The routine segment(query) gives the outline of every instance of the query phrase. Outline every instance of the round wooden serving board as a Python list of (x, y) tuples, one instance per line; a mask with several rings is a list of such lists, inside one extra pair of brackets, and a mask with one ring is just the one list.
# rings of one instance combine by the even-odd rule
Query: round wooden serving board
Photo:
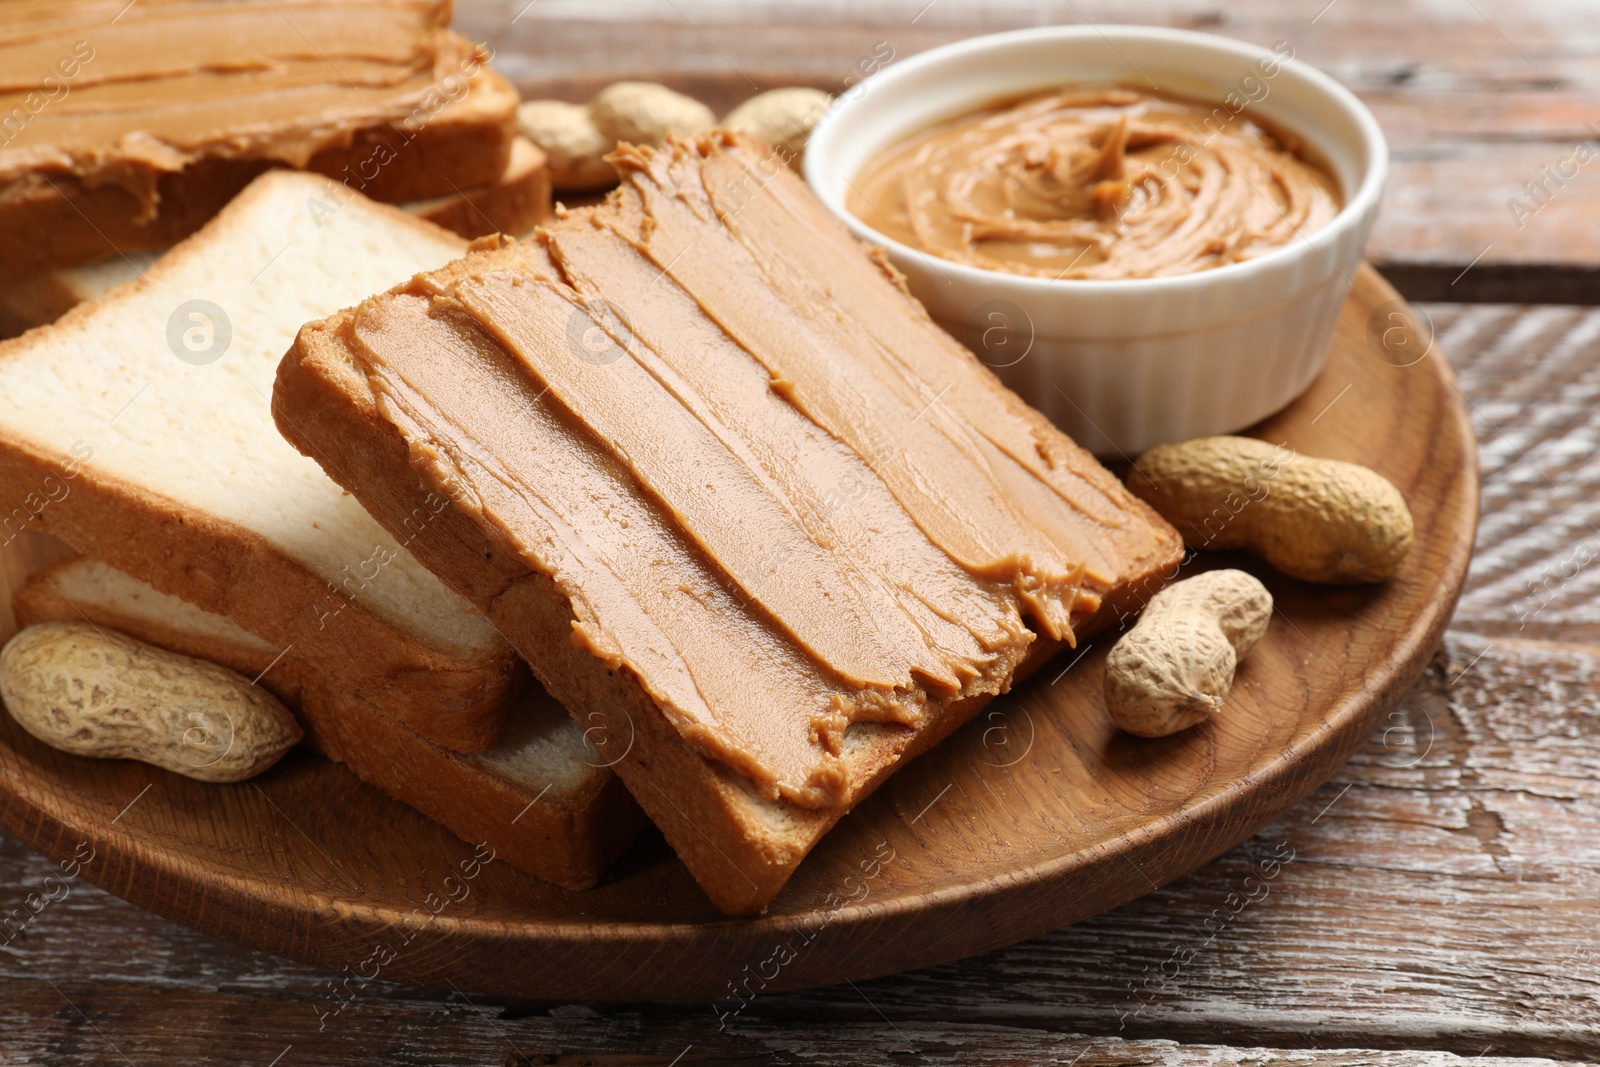
[[(717, 1011), (734, 1011), (753, 993), (876, 976), (986, 951), (1105, 911), (1184, 874), (1240, 842), (1329, 777), (1412, 685), (1441, 637), (1466, 571), (1478, 511), (1474, 437), (1450, 368), (1428, 340), (1377, 274), (1365, 267), (1355, 281), (1327, 369), (1304, 397), (1253, 432), (1307, 454), (1367, 463), (1401, 487), (1415, 515), (1418, 541), (1399, 578), (1376, 587), (1313, 587), (1282, 578), (1243, 555), (1204, 557), (1196, 566), (1244, 566), (1268, 583), (1279, 608), (1266, 637), (1246, 658), (1226, 708), (1213, 722), (1162, 741), (1123, 736), (1108, 723), (1101, 696), (1103, 658), (1114, 634), (1061, 657), (939, 747), (900, 772), (823, 840), (764, 917), (734, 921), (716, 913), (656, 833), (647, 834), (593, 891), (569, 893), (491, 861), (451, 899), (444, 881), (474, 854), (471, 846), (332, 763), (298, 750), (255, 782), (205, 785), (136, 762), (77, 759), (41, 745), (0, 715), (0, 817), (17, 835), (56, 860), (94, 850), (81, 875), (137, 904), (214, 935), (339, 971), (324, 1009), (333, 1015), (372, 978), (535, 999), (716, 998)], [(4, 593), (59, 548), (24, 536), (4, 549)]]

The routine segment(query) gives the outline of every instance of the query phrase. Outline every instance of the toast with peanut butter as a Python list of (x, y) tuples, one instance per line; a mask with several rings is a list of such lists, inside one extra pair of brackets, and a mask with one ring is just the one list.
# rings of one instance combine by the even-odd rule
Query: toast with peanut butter
[(644, 826), (644, 815), (567, 712), (533, 683), (519, 697), (497, 742), (483, 753), (461, 754), (435, 746), (357, 697), (346, 696), (313, 669), (226, 618), (202, 610), (88, 557), (74, 557), (35, 573), (13, 594), (12, 609), (19, 628), (47, 621), (83, 621), (122, 632), (167, 650), (217, 663), (256, 681), (298, 711), (309, 747), (345, 765), (360, 778), (432, 818), (471, 843), (487, 843), (497, 857), (519, 869), (568, 889), (588, 889)]
[(1156, 589), (1182, 553), (1179, 535), (934, 324), (879, 256), (868, 254), (761, 143), (716, 131), (657, 150), (625, 149), (613, 156), (623, 183), (602, 205), (570, 213), (529, 241), (483, 250), (302, 330), (279, 369), (273, 408), (283, 435), (308, 454), (350, 457), (331, 473), (393, 531), (429, 491), (450, 501), (417, 557), (493, 620), (554, 696), (627, 753), (615, 769), (717, 906), (736, 915), (762, 911), (825, 831), (904, 762), (940, 740), (1053, 651), (1110, 622), (1120, 605)]
[(487, 52), (449, 30), (450, 0), (70, 0), (8, 0), (0, 14), (0, 277), (17, 277), (133, 252), (167, 247), (196, 230), (264, 170), (281, 166), (309, 170), (369, 197), (392, 203), (424, 200), (493, 184), (509, 164), (515, 130), (516, 91), (487, 64)]
[(269, 410), (273, 375), (298, 326), (462, 254), (468, 243), (430, 224), (352, 193), (328, 206), (324, 179), (291, 170), (265, 173), (204, 228), (163, 256), (138, 279), (69, 312), (61, 320), (0, 345), (0, 540), (27, 528), (49, 533), (170, 595), (231, 619), (430, 740), (460, 751), (480, 751), (494, 742), (515, 691), (516, 656), (483, 616), (418, 563), (405, 544), (426, 539), (443, 497), (425, 504), (399, 539), (388, 534), (318, 466), (281, 439)]

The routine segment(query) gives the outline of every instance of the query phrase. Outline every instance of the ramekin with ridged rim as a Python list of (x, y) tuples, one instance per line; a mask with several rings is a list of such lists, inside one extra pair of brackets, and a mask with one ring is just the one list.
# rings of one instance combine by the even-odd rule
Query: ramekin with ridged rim
[[(808, 141), (803, 170), (813, 190), (861, 239), (883, 247), (935, 319), (970, 346), (1004, 381), (1086, 447), (1099, 454), (1130, 457), (1154, 444), (1240, 430), (1282, 408), (1307, 388), (1326, 362), (1338, 316), (1381, 201), (1388, 150), (1378, 123), (1356, 97), (1331, 77), (1277, 50), (1198, 32), (1135, 26), (1069, 26), (1029, 29), (969, 39), (921, 53), (876, 73), (842, 96)], [(1246, 102), (1249, 112), (1302, 139), (1339, 181), (1344, 204), (1332, 221), (1282, 247), (1238, 263), (1178, 276), (1121, 280), (1053, 280), (987, 270), (938, 258), (885, 236), (851, 214), (844, 205), (855, 178), (878, 153), (911, 135), (999, 100), (1070, 83), (1144, 84), (1204, 100)]]

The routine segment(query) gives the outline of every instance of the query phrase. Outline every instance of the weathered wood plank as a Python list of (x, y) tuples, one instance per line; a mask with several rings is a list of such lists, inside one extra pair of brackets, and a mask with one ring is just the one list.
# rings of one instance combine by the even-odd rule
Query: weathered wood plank
[(1600, 643), (1600, 472), (1591, 461), (1597, 446), (1596, 402), (1600, 395), (1600, 311), (1564, 307), (1523, 308), (1499, 306), (1452, 308), (1430, 306), (1438, 341), (1458, 369), (1460, 386), (1469, 398), (1478, 439), (1482, 482), (1482, 514), (1475, 557), (1454, 624), (1486, 635)]
[[(499, 65), (527, 90), (581, 100), (610, 80), (651, 71), (725, 109), (745, 94), (798, 78), (835, 88), (884, 42), (898, 59), (970, 34), (1049, 23), (1140, 22), (1199, 28), (1267, 45), (1288, 41), (1298, 56), (1341, 78), (1371, 105), (1389, 136), (1394, 157), (1386, 208), (1372, 238), (1371, 257), (1413, 299), (1595, 303), (1600, 300), (1600, 254), (1590, 237), (1600, 226), (1600, 93), (1595, 79), (1600, 7), (1573, 2), (1530, 5), (1504, 0), (1445, 5), (1418, 0), (1213, 3), (1206, 0), (1124, 3), (1105, 0), (963, 3), (952, 0), (896, 0), (880, 4), (735, 4), (719, 0), (676, 0), (671, 6), (642, 0), (600, 6), (568, 0), (470, 0), (460, 5), (459, 25), (497, 48)], [(1548, 177), (1545, 170), (1571, 159), (1580, 143), (1596, 152), (1594, 160), (1569, 162), (1570, 177)]]
[[(893, 1026), (991, 1027), (1296, 1048), (1389, 1047), (1600, 1059), (1600, 845), (1591, 833), (1600, 751), (1600, 652), (1502, 639), (1479, 658), (1480, 637), (1457, 635), (1417, 693), (1350, 766), (1307, 804), (1214, 864), (1111, 914), (977, 959), (853, 986), (716, 1004), (554, 1008), (560, 1034), (548, 1032), (550, 1005), (473, 1000), (510, 1039), (571, 1041), (560, 1050), (575, 1053), (642, 1013), (668, 1032), (702, 1034), (696, 1045), (737, 1058), (751, 1034), (778, 1035), (781, 1023), (825, 1019), (881, 1028), (874, 1054), (886, 1056), (897, 1047)], [(70, 897), (46, 909), (0, 955), (0, 1005), (21, 1003), (49, 977), (98, 1025), (138, 1029), (121, 1017), (140, 1005), (190, 1003), (179, 1028), (209, 1033), (217, 1018), (246, 1014), (282, 1042), (313, 1048), (382, 1019), (395, 1026), (443, 1011), (436, 996), (373, 983), (319, 1030), (318, 1012), (330, 1007), (328, 975), (206, 939), (75, 883)], [(0, 855), (9, 907), (53, 872), (51, 865), (11, 844)]]
[[(1545, 1063), (1520, 1054), (1600, 1060), (1600, 848), (1592, 831), (1600, 778), (1600, 653), (1530, 639), (1600, 643), (1596, 567), (1571, 552), (1600, 545), (1592, 461), (1600, 314), (1569, 308), (1433, 308), (1434, 322), (1475, 406), (1484, 464), (1484, 529), (1454, 636), (1428, 681), (1341, 775), (1301, 808), (1222, 860), (1113, 914), (976, 960), (866, 984), (754, 1001), (720, 1034), (710, 1004), (596, 1010), (583, 1006), (511, 1005), (377, 985), (318, 1032), (327, 974), (201, 937), (79, 883), (0, 949), (0, 1063), (178, 1062), (391, 1063), (738, 1063), (1025, 1062), (1245, 1064), (1279, 1060), (1316, 1066)], [(1595, 299), (1595, 189), (1588, 171), (1517, 231), (1503, 201), (1579, 139), (1600, 111), (1593, 88), (1598, 15), (1591, 5), (1364, 3), (1314, 3), (1016, 4), (967, 7), (940, 0), (912, 27), (919, 1), (875, 9), (782, 7), (784, 66), (803, 62), (822, 81), (893, 25), (900, 53), (1005, 24), (1108, 18), (1193, 25), (1256, 40), (1294, 39), (1301, 55), (1347, 81), (1373, 104), (1396, 146), (1396, 178), (1373, 249), (1412, 291), (1464, 299), (1540, 289), (1530, 299)], [(512, 72), (525, 80), (593, 70), (704, 69), (732, 60), (760, 83), (774, 56), (771, 32), (738, 34), (739, 8), (677, 2), (695, 25), (656, 5), (581, 5), (543, 0), (504, 32), (527, 0), (462, 5), (463, 19), (507, 34), (530, 59)], [(17, 907), (56, 867), (0, 835), (0, 911)], [(1253, 874), (1268, 892), (1232, 915), (1227, 901)], [(1495, 246), (1454, 287), (1448, 283), (1487, 243)], [(1284, 842), (1295, 858), (1260, 881)], [(1453, 1051), (1364, 1052), (1374, 1044)]]
[[(0, 1025), (8, 1028), (0, 1042), (0, 1062), (49, 1063), (273, 1064), (288, 1067), (381, 1063), (395, 1067), (445, 1067), (498, 1063), (513, 1067), (546, 1064), (652, 1067), (810, 1065), (877, 1067), (886, 1063), (988, 1067), (1040, 1064), (1086, 1067), (1255, 1067), (1267, 1063), (1308, 1067), (1553, 1067), (1559, 1061), (1488, 1054), (1468, 1057), (1437, 1051), (1289, 1050), (1099, 1037), (1019, 1027), (870, 1022), (749, 1023), (733, 1034), (717, 1034), (697, 1020), (633, 1015), (601, 1019), (565, 1011), (509, 1021), (456, 996), (441, 1000), (384, 1003), (338, 1029), (296, 1042), (259, 1011), (259, 1002), (233, 994), (204, 998), (188, 993), (168, 995), (155, 1026), (147, 1005), (122, 990), (87, 990), (68, 985), (28, 992), (0, 1009)], [(26, 1020), (26, 1030), (9, 1030)]]
[[(1587, 357), (1600, 333), (1600, 313), (1568, 308), (1431, 307), (1435, 327), (1479, 413), (1486, 508), (1479, 552), (1448, 651), (1426, 684), (1339, 778), (1277, 826), (1195, 875), (1108, 916), (980, 959), (864, 985), (755, 1001), (736, 1017), (735, 1028), (791, 1035), (793, 1048), (818, 1048), (825, 1038), (790, 1029), (804, 1019), (853, 1019), (884, 1031), (880, 1010), (904, 1030), (940, 1021), (952, 1041), (981, 1026), (1285, 1046), (1401, 1046), (1600, 1059), (1600, 945), (1595, 937), (1596, 845), (1591, 831), (1600, 767), (1595, 727), (1597, 653), (1527, 641), (1525, 635), (1600, 637), (1581, 576), (1517, 630), (1519, 584), (1578, 538), (1595, 495), (1584, 459), (1592, 451), (1589, 404), (1597, 374)], [(42, 980), (131, 1004), (171, 1006), (173, 1024), (153, 1039), (175, 1041), (180, 1030), (216, 1039), (219, 1018), (247, 1018), (263, 1033), (318, 1048), (317, 1009), (326, 1005), (328, 975), (202, 937), (78, 883), (0, 951), (0, 1004), (23, 1005)], [(492, 1022), (420, 991), (373, 985), (329, 1027), (373, 1016), (406, 1032), (460, 1017), (450, 1041), (496, 1040), (549, 1025), (544, 1005), (486, 1006)], [(1260, 899), (1231, 918), (1215, 938), (1194, 934), (1282, 842), (1296, 851)], [(0, 843), (3, 909), (16, 908), (55, 868), (7, 838)], [(633, 1015), (555, 1007), (561, 1039), (588, 1048)], [(651, 1007), (652, 1033), (715, 1032), (711, 1004)], [(92, 1031), (64, 1009), (39, 1008), (83, 1039)], [(262, 1037), (246, 1056), (267, 1063), (280, 1050)], [(1178, 976), (1162, 978), (1186, 949)], [(893, 1041), (869, 1049), (886, 1058)]]
[[(1368, 1042), (1474, 1053), (1487, 1047), (1583, 1058), (1600, 1054), (1600, 850), (1589, 827), (1600, 791), (1594, 776), (1600, 753), (1600, 653), (1502, 640), (1474, 662), (1484, 641), (1456, 634), (1427, 680), (1355, 761), (1306, 805), (1200, 873), (1096, 920), (970, 961), (850, 988), (795, 994), (754, 1010), (863, 1017), (862, 993), (885, 1013), (1044, 1025), (1095, 1032), (1267, 1044), (1337, 1046)], [(1270, 880), (1263, 877), (1287, 849), (1295, 857)], [(1230, 892), (1249, 898), (1252, 874), (1265, 891), (1243, 906)]]

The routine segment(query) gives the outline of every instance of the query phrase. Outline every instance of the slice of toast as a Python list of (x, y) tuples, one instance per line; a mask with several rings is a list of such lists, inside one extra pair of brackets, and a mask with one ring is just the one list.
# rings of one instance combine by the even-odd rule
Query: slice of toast
[[(313, 463), (278, 436), (268, 408), (273, 371), (298, 326), (463, 252), (466, 243), (432, 225), (343, 190), (343, 201), (327, 201), (329, 181), (295, 171), (264, 174), (201, 231), (166, 254), (139, 279), (21, 338), (0, 344), (0, 539), (24, 528), (39, 528), (159, 589), (238, 622), (438, 744), (464, 751), (482, 750), (495, 740), (514, 686), (515, 655), (474, 607), (442, 585)], [(442, 499), (413, 515), (401, 541), (424, 539)]]
[(591, 887), (645, 824), (644, 816), (568, 714), (535, 684), (515, 704), (499, 740), (483, 753), (465, 755), (442, 749), (392, 721), (361, 699), (345, 697), (294, 659), (279, 657), (276, 647), (225, 619), (161, 592), (99, 561), (77, 556), (35, 573), (12, 595), (18, 628), (46, 621), (88, 621), (173, 651), (220, 664), (254, 680), (299, 711), (309, 746), (349, 767), (359, 778), (428, 815), (471, 843), (487, 842), (499, 858), (528, 873), (569, 889)]
[(399, 205), (406, 211), (469, 239), (500, 233), (518, 236), (529, 233), (535, 226), (552, 218), (551, 179), (545, 153), (528, 139), (520, 136), (513, 141), (511, 156), (499, 180), (490, 185), (453, 191), (450, 195)]
[[(496, 184), (470, 188), (444, 196), (398, 205), (402, 210), (470, 239), (497, 233), (523, 235), (551, 217), (551, 188), (544, 153), (524, 137), (515, 139), (510, 160)], [(164, 250), (117, 254), (101, 260), (0, 282), (0, 339), (14, 337), (34, 327), (52, 322), (76, 305), (100, 297), (115, 286), (136, 279), (158, 259)]]
[(287, 166), (325, 174), (368, 196), (393, 203), (427, 199), (492, 184), (507, 165), (515, 129), (516, 91), (487, 65), (487, 53), (449, 30), (449, 0), (242, 0), (225, 4), (195, 0), (143, 0), (136, 4), (10, 0), (3, 14), (10, 33), (0, 46), (0, 278), (17, 276), (170, 245), (198, 228), (263, 170)]
[[(558, 699), (629, 748), (617, 771), (714, 902), (731, 914), (761, 911), (827, 829), (903, 763), (937, 742), (1060, 645), (1110, 623), (1122, 605), (1159, 587), (1183, 552), (1178, 534), (951, 340), (783, 167), (763, 167), (764, 146), (718, 133), (614, 155), (624, 183), (602, 206), (572, 213), (528, 243), (479, 252), (303, 330), (279, 370), (273, 409), (285, 436), (309, 454), (349, 457), (334, 475), (387, 526), (397, 529), (427, 489), (451, 501), (418, 558), (487, 613)], [(911, 617), (926, 643), (904, 635)]]

